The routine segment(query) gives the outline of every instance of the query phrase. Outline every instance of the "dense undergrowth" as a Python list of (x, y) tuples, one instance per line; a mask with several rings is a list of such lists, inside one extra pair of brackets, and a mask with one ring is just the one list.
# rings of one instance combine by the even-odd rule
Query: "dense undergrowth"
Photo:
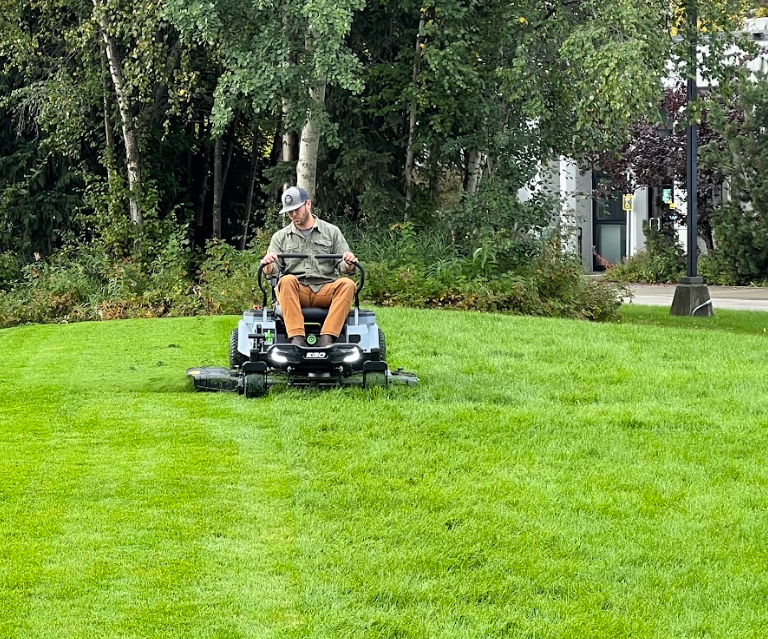
[[(0, 328), (27, 323), (65, 322), (140, 317), (155, 317), (237, 313), (262, 301), (256, 278), (258, 263), (268, 244), (269, 233), (259, 234), (248, 249), (242, 251), (222, 242), (210, 242), (204, 252), (192, 252), (183, 238), (173, 234), (162, 244), (144, 247), (131, 257), (115, 257), (100, 243), (79, 244), (14, 271), (6, 265), (5, 279), (0, 279)], [(599, 320), (616, 319), (621, 298), (614, 286), (596, 283), (584, 277), (578, 262), (562, 250), (556, 237), (527, 244), (516, 243), (513, 251), (501, 241), (465, 255), (452, 241), (449, 233), (418, 231), (410, 224), (402, 224), (375, 234), (347, 234), (367, 273), (363, 300), (377, 305), (459, 309)]]

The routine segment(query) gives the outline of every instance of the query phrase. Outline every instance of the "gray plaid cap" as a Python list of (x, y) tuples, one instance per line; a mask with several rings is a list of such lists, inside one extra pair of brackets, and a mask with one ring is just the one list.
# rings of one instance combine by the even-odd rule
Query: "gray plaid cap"
[(282, 195), (282, 202), (283, 206), (279, 213), (283, 214), (296, 209), (303, 205), (307, 201), (311, 199), (307, 191), (300, 187), (292, 186), (285, 190)]

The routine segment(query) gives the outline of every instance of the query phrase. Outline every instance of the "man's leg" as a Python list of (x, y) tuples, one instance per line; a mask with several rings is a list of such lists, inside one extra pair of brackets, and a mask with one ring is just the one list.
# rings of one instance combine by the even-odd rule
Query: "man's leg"
[(278, 301), (280, 305), (287, 332), (288, 338), (305, 335), (304, 320), (301, 308), (308, 305), (311, 289), (300, 284), (296, 277), (292, 275), (286, 275), (279, 279), (276, 289)]
[(321, 330), (321, 335), (328, 335), (338, 339), (349, 313), (350, 307), (354, 299), (356, 285), (354, 281), (348, 278), (341, 278), (333, 282), (325, 285), (314, 296), (313, 305), (318, 307), (329, 308), (329, 312)]

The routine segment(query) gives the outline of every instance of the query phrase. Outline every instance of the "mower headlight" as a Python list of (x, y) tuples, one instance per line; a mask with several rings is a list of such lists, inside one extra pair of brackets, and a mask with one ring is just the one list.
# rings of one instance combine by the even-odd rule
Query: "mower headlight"
[(277, 349), (273, 349), (269, 356), (275, 363), (280, 363), (280, 364), (288, 362), (288, 358), (284, 355), (283, 355), (281, 351)]
[(358, 361), (361, 357), (360, 351), (356, 348), (355, 350), (345, 357), (344, 357), (343, 361), (346, 363), (353, 363)]

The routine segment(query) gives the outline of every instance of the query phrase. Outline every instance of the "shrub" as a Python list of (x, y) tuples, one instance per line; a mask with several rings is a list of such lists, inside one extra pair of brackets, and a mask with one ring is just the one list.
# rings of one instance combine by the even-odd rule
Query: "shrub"
[[(200, 266), (196, 291), (207, 312), (213, 314), (237, 314), (248, 308), (261, 303), (262, 294), (258, 287), (257, 271), (261, 259), (265, 253), (269, 238), (264, 234), (259, 234), (247, 251), (239, 251), (227, 243), (213, 241), (208, 244), (204, 258)], [(264, 286), (269, 287), (265, 279)]]
[(20, 277), (21, 271), (18, 256), (11, 252), (2, 252), (0, 255), (0, 290), (5, 290), (10, 288), (11, 284)]
[(706, 283), (716, 285), (729, 285), (734, 284), (732, 277), (723, 255), (716, 251), (712, 251), (707, 254), (700, 256), (698, 262), (698, 272), (704, 279)]
[(644, 222), (643, 229), (646, 240), (645, 249), (617, 264), (606, 271), (606, 277), (609, 281), (622, 282), (665, 283), (679, 281), (686, 271), (685, 254), (674, 236), (651, 228)]
[[(482, 262), (481, 254), (476, 252), (473, 258), (459, 257), (457, 249), (448, 249), (441, 261), (427, 262), (421, 256), (431, 254), (431, 248), (439, 243), (429, 233), (422, 237), (427, 242), (422, 251), (418, 249), (420, 235), (408, 229), (397, 228), (397, 232), (378, 244), (380, 248), (389, 244), (389, 250), (380, 250), (374, 254), (378, 259), (372, 262), (366, 260), (367, 280), (365, 296), (375, 303), (387, 306), (408, 306), (424, 308), (452, 307), (460, 309), (603, 320), (617, 319), (621, 300), (618, 287), (607, 283), (595, 282), (585, 277), (577, 259), (562, 250), (557, 236), (542, 242), (538, 254), (517, 270), (498, 274), (489, 273), (488, 264)], [(398, 233), (402, 238), (403, 246), (396, 241)]]
[(132, 258), (114, 258), (101, 242), (86, 243), (63, 249), (48, 260), (29, 264), (22, 269), (20, 278), (0, 301), (0, 327), (24, 323), (110, 319), (133, 317), (155, 317), (173, 314), (187, 314), (200, 311), (204, 306), (194, 294), (189, 274), (190, 255), (183, 232), (170, 236), (155, 256), (142, 261)]
[(719, 164), (729, 185), (730, 199), (717, 209), (713, 216), (713, 227), (716, 250), (708, 266), (712, 267), (715, 276), (734, 284), (746, 284), (768, 280), (768, 147), (768, 74), (760, 69), (751, 79), (742, 79), (739, 84), (735, 108), (729, 111), (717, 110), (713, 120), (723, 132), (724, 144), (708, 149), (710, 162)]
[[(165, 244), (155, 246), (153, 256), (145, 250), (140, 257), (116, 258), (106, 246), (97, 242), (64, 250), (51, 259), (24, 267), (19, 280), (0, 300), (0, 326), (28, 323), (218, 313), (237, 314), (262, 301), (256, 275), (260, 259), (266, 251), (270, 234), (262, 231), (245, 252), (222, 242), (210, 242), (202, 255), (191, 255), (184, 232), (168, 235)], [(484, 253), (456, 246), (449, 233), (435, 228), (419, 232), (412, 224), (399, 224), (381, 233), (361, 238), (359, 247), (351, 240), (368, 273), (364, 297), (372, 303), (423, 308), (445, 308), (604, 320), (617, 319), (620, 298), (617, 287), (584, 278), (578, 260), (562, 251), (557, 236), (537, 240), (535, 255), (515, 270), (501, 271), (496, 260), (486, 259)]]

